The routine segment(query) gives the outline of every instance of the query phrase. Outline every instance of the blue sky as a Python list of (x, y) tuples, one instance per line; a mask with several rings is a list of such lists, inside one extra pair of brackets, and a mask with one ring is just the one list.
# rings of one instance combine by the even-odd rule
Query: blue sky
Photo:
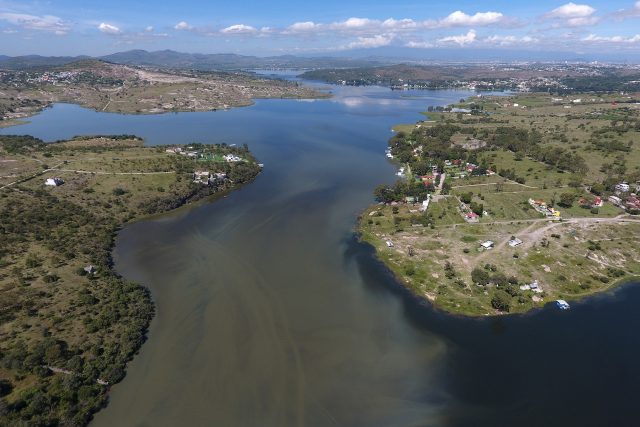
[(575, 2), (542, 0), (533, 2), (505, 1), (367, 0), (307, 2), (274, 0), (258, 1), (129, 0), (77, 1), (67, 0), (31, 1), (0, 0), (0, 54), (13, 55), (31, 54), (52, 55), (100, 55), (130, 49), (171, 49), (187, 52), (216, 53), (235, 53), (251, 55), (316, 54), (369, 50), (374, 54), (378, 47), (390, 52), (395, 48), (422, 50), (470, 48), (567, 52), (636, 54), (640, 53), (640, 1), (626, 0)]

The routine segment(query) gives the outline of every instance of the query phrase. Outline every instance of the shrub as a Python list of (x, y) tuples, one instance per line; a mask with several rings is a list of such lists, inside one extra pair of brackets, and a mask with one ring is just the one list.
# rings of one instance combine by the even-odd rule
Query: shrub
[(505, 312), (509, 312), (510, 309), (511, 297), (508, 293), (502, 290), (498, 290), (493, 293), (491, 300), (491, 306), (496, 309)]

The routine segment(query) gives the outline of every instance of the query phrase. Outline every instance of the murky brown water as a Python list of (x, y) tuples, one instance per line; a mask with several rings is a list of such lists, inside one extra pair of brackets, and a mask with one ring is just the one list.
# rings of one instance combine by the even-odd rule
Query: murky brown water
[(371, 190), (379, 183), (394, 180), (394, 169), (383, 156), (391, 123), (418, 121), (416, 111), (460, 99), (461, 93), (426, 92), (417, 100), (376, 88), (344, 88), (334, 100), (317, 102), (265, 101), (251, 108), (223, 112), (136, 117), (96, 113), (71, 106), (55, 106), (19, 129), (51, 140), (79, 133), (138, 133), (151, 143), (206, 142), (247, 143), (266, 167), (256, 182), (212, 204), (179, 210), (163, 217), (131, 225), (121, 232), (114, 255), (119, 272), (150, 287), (157, 305), (157, 315), (152, 324), (148, 341), (128, 368), (126, 379), (112, 388), (110, 406), (98, 413), (92, 426), (221, 426), (225, 427), (350, 426), (592, 426), (637, 424), (640, 342), (636, 332), (640, 326), (640, 287), (627, 287), (616, 295), (598, 296), (563, 313), (551, 307), (527, 316), (478, 320), (446, 316), (405, 296), (366, 246), (354, 241), (352, 231), (358, 213), (371, 202)]

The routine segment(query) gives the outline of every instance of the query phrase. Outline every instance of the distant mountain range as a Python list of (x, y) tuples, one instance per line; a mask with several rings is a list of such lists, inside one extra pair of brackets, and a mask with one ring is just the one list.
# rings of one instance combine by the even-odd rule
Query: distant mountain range
[(208, 54), (186, 53), (169, 50), (150, 51), (142, 50), (131, 50), (98, 57), (82, 56), (48, 56), (32, 55), (12, 57), (0, 54), (0, 69), (22, 69), (59, 66), (85, 59), (97, 59), (118, 64), (197, 70), (202, 71), (252, 69), (304, 69), (349, 68), (370, 67), (405, 63), (422, 64), (482, 63), (499, 62), (586, 62), (595, 60), (607, 62), (640, 63), (640, 52), (615, 52), (595, 54), (564, 52), (520, 51), (503, 49), (476, 49), (472, 48), (450, 49), (413, 49), (398, 47), (383, 47), (374, 49), (365, 49), (342, 52), (335, 52), (330, 56), (301, 56), (287, 55), (264, 57), (250, 56), (235, 54)]
[[(94, 58), (114, 63), (128, 65), (162, 67), (208, 71), (217, 70), (232, 70), (256, 68), (337, 68), (381, 65), (382, 61), (376, 60), (326, 57), (300, 57), (289, 55), (266, 57), (246, 56), (234, 54), (201, 54), (183, 53), (170, 50), (155, 51), (151, 52), (143, 50), (132, 50)], [(13, 57), (0, 55), (0, 68), (9, 69), (22, 69), (57, 66), (68, 64), (79, 60), (92, 58), (88, 56), (49, 57), (36, 55), (19, 56)]]

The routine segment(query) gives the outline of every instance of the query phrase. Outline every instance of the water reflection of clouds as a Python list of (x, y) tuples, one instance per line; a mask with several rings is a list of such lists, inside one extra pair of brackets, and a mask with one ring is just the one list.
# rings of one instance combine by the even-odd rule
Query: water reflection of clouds
[(365, 106), (376, 106), (374, 105), (383, 106), (400, 105), (406, 103), (406, 101), (401, 99), (377, 98), (353, 97), (338, 97), (330, 99), (333, 102), (338, 103), (343, 105), (349, 108), (357, 108)]

